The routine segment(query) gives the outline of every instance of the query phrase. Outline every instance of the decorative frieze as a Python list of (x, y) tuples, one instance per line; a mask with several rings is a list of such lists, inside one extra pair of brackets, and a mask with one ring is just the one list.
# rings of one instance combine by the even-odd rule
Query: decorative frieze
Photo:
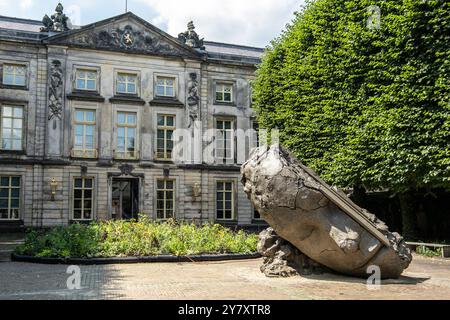
[(61, 67), (61, 62), (58, 60), (53, 60), (50, 67), (49, 90), (49, 120), (56, 118), (61, 119), (62, 113), (62, 104), (64, 83), (63, 78), (63, 71)]

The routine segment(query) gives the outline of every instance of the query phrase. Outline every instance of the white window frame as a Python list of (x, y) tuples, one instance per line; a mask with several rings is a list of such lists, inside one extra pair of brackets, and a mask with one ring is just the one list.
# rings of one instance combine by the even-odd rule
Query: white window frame
[[(91, 176), (84, 177), (74, 176), (72, 179), (72, 197), (71, 210), (72, 214), (71, 217), (72, 221), (81, 221), (79, 222), (88, 221), (93, 221), (95, 216), (95, 197), (96, 181), (95, 177)], [(82, 198), (77, 200), (81, 200), (82, 207), (81, 208), (81, 218), (75, 218), (75, 210), (76, 212), (75, 203), (76, 200), (75, 195), (75, 190), (82, 190)], [(92, 194), (90, 201), (91, 201), (91, 207), (90, 209), (91, 213), (91, 217), (88, 219), (84, 218), (87, 210), (84, 206), (86, 198), (85, 197), (85, 190), (91, 190)], [(92, 180), (92, 184), (91, 188), (85, 188), (85, 181), (88, 179)], [(79, 188), (75, 186), (75, 181), (80, 179), (82, 180), (82, 186), (83, 187)]]
[[(236, 221), (236, 210), (235, 206), (236, 192), (236, 184), (235, 180), (229, 179), (217, 179), (215, 182), (215, 216), (217, 221)], [(226, 202), (227, 202), (226, 198), (226, 194), (231, 192), (231, 208), (232, 214), (231, 218), (226, 218)], [(223, 204), (222, 209), (218, 207), (219, 200), (218, 196), (220, 192), (222, 195), (222, 200)], [(224, 189), (219, 191), (218, 184), (220, 183), (224, 185)], [(231, 183), (231, 191), (226, 189), (226, 184)], [(223, 210), (223, 218), (219, 217), (219, 209)]]
[[(25, 106), (21, 104), (0, 104), (0, 150), (7, 151), (15, 152), (19, 152), (24, 150), (25, 121)], [(22, 126), (20, 135), (21, 135), (20, 149), (16, 149), (12, 148), (8, 149), (3, 148), (3, 130), (9, 130), (12, 138), (13, 136), (14, 130), (20, 130), (14, 128), (14, 120), (22, 120)], [(11, 120), (11, 127), (5, 129), (3, 126), (3, 120), (6, 118)], [(22, 117), (20, 118), (14, 116), (14, 110), (20, 108), (22, 111)], [(4, 108), (12, 108), (12, 116), (5, 116)], [(4, 138), (12, 142), (18, 139), (8, 138)]]
[[(9, 180), (9, 185), (4, 187), (0, 185), (1, 190), (2, 189), (7, 189), (8, 191), (8, 196), (7, 198), (0, 198), (0, 199), (4, 200), (6, 199), (8, 202), (8, 214), (8, 218), (1, 218), (1, 215), (0, 217), (0, 221), (20, 221), (21, 219), (22, 209), (23, 187), (23, 178), (21, 175), (11, 174), (12, 175), (7, 174), (5, 175), (0, 175), (0, 179), (3, 178), (8, 178)], [(14, 189), (18, 189), (19, 191), (19, 198), (13, 198), (12, 197), (12, 190)], [(16, 200), (18, 199), (19, 203), (19, 207), (17, 208), (12, 208), (11, 205), (12, 200)], [(12, 179), (15, 178), (19, 178), (19, 186), (12, 186)], [(11, 218), (12, 214), (12, 210), (18, 210), (18, 217), (13, 219)]]
[[(87, 106), (74, 106), (73, 111), (73, 127), (72, 132), (73, 140), (72, 157), (81, 158), (98, 158), (97, 135), (97, 120), (98, 118), (97, 113), (97, 109)], [(77, 149), (76, 142), (76, 125), (80, 125), (84, 127), (83, 144), (83, 149)], [(85, 130), (87, 126), (93, 126), (94, 130), (93, 135), (93, 149), (86, 149), (86, 140), (85, 142), (86, 137)], [(77, 121), (76, 116), (77, 111), (88, 112), (93, 112), (94, 116), (94, 122), (84, 121), (81, 122)]]
[[(139, 89), (140, 88), (139, 84), (140, 80), (139, 73), (130, 71), (117, 71), (116, 74), (115, 89), (115, 93), (118, 95), (138, 95)], [(128, 92), (128, 85), (130, 84), (134, 84), (135, 88), (135, 92)], [(119, 91), (119, 83), (124, 83), (125, 85), (126, 90), (123, 92)], [(135, 77), (135, 81), (134, 83), (129, 81), (128, 82), (130, 76), (131, 76)], [(119, 81), (119, 76), (125, 76), (125, 81)]]
[[(156, 141), (157, 139), (156, 146), (156, 159), (163, 161), (173, 161), (173, 152), (174, 148), (170, 151), (170, 155), (169, 157), (168, 145), (169, 139), (167, 139), (167, 135), (169, 131), (172, 131), (172, 144), (174, 147), (175, 141), (176, 124), (177, 118), (175, 114), (157, 113), (157, 128)], [(163, 157), (159, 157), (161, 153), (158, 148), (159, 135), (159, 131), (164, 131), (164, 144)], [(172, 116), (173, 120), (173, 126), (167, 126), (167, 118)], [(164, 117), (164, 125), (159, 125), (158, 123), (159, 117)]]
[[(156, 220), (162, 221), (170, 219), (176, 219), (176, 213), (177, 207), (176, 203), (177, 181), (175, 178), (155, 178), (155, 209), (156, 217), (155, 215)], [(168, 217), (167, 213), (167, 205), (166, 205), (168, 200), (172, 200), (173, 204), (172, 208), (173, 212), (171, 217)], [(164, 206), (163, 211), (164, 217), (162, 218), (159, 217), (159, 211), (162, 209), (158, 209), (158, 205), (159, 201), (164, 201)], [(164, 188), (161, 190), (158, 186), (158, 182), (162, 182), (160, 181), (164, 181)], [(173, 189), (167, 189), (167, 182), (173, 182)], [(173, 199), (167, 199), (167, 192), (173, 192)], [(164, 196), (163, 199), (158, 198), (158, 192), (164, 192)]]
[[(176, 98), (177, 96), (177, 77), (172, 75), (165, 75), (159, 74), (155, 76), (155, 85), (154, 89), (155, 93), (155, 97), (160, 98)], [(173, 95), (167, 95), (167, 88), (169, 88), (172, 86), (168, 86), (165, 81), (163, 86), (164, 90), (164, 95), (159, 95), (158, 92), (158, 87), (161, 85), (158, 85), (158, 81), (162, 79), (167, 80), (172, 80), (173, 82)]]
[[(215, 159), (222, 161), (235, 161), (235, 131), (236, 133), (235, 123), (236, 123), (235, 119), (225, 118), (216, 118), (215, 125), (216, 132), (215, 147)], [(227, 144), (220, 148), (218, 147), (219, 140), (224, 142), (230, 140), (230, 145), (229, 149), (231, 149), (231, 155), (228, 157), (226, 157)], [(231, 122), (231, 129), (219, 128), (219, 122)], [(224, 132), (231, 135), (231, 139), (225, 139)], [(223, 151), (223, 157), (219, 157), (218, 152), (219, 148)]]
[[(25, 88), (27, 87), (28, 79), (28, 66), (27, 64), (11, 62), (6, 62), (2, 63), (2, 84), (6, 86), (16, 87), (21, 88)], [(7, 74), (6, 69), (7, 66), (10, 66), (14, 68), (12, 75), (14, 80), (13, 83), (5, 83), (5, 75)], [(21, 67), (25, 69), (24, 76), (23, 74), (24, 80), (24, 84), (18, 84), (16, 83), (16, 79), (18, 75), (17, 70), (18, 67)]]
[[(118, 108), (115, 112), (114, 122), (115, 124), (114, 129), (115, 133), (114, 140), (115, 145), (114, 158), (121, 160), (139, 160), (139, 125), (140, 121), (139, 112), (134, 109), (130, 109)], [(135, 129), (134, 146), (134, 152), (130, 157), (130, 153), (127, 149), (128, 132), (128, 128), (132, 128)], [(125, 128), (125, 151), (118, 151), (118, 140), (119, 128)], [(136, 122), (133, 126), (128, 124), (128, 114), (134, 114), (136, 118)], [(126, 114), (127, 123), (123, 124), (119, 124), (118, 119), (120, 114)]]
[[(223, 103), (230, 104), (234, 103), (234, 84), (229, 82), (216, 81), (215, 86), (214, 99), (216, 103)], [(230, 90), (229, 95), (230, 93), (230, 100), (225, 100), (225, 94), (229, 92), (225, 91), (228, 86)], [(217, 95), (222, 93), (222, 99), (218, 99)]]
[[(80, 66), (75, 68), (75, 72), (74, 77), (75, 78), (74, 85), (75, 90), (80, 91), (94, 92), (98, 92), (99, 90), (99, 72), (100, 72), (98, 68), (86, 67), (82, 67)], [(95, 74), (95, 78), (93, 79), (95, 82), (95, 88), (93, 89), (89, 89), (87, 83), (88, 85), (88, 80), (93, 80), (88, 78), (88, 73), (92, 73), (91, 72)], [(78, 80), (83, 80), (85, 85), (84, 88), (79, 88), (78, 85)], [(79, 72), (85, 72), (86, 76), (83, 78), (79, 78)]]

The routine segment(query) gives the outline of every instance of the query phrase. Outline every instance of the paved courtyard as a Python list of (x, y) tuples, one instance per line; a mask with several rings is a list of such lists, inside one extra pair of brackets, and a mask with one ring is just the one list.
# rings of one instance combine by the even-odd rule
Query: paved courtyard
[(210, 263), (156, 264), (140, 264), (81, 267), (82, 278), (81, 283), (81, 290), (68, 291), (66, 283), (69, 276), (66, 272), (67, 266), (42, 265), (8, 262), (0, 263), (0, 299), (46, 299), (50, 300), (71, 299), (189, 299), (197, 300), (218, 299), (252, 299), (397, 299), (443, 299), (450, 300), (450, 260), (428, 259), (416, 256), (413, 264), (401, 279), (384, 281), (379, 291), (368, 291), (364, 280), (328, 274), (320, 276), (299, 277), (284, 279), (266, 278), (259, 272), (260, 260), (250, 260), (234, 262)]

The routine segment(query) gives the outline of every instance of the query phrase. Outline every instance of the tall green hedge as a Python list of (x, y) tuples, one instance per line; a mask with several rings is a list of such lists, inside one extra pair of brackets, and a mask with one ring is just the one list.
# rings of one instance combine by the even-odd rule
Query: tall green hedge
[[(386, 189), (399, 194), (402, 200), (404, 232), (408, 238), (416, 238), (416, 232), (413, 200), (410, 195), (411, 191), (421, 188), (450, 188), (450, 2), (445, 0), (317, 0), (307, 2), (305, 9), (299, 12), (283, 34), (268, 46), (254, 84), (254, 102), (262, 128), (279, 128), (282, 143), (296, 153), (303, 162), (317, 170), (328, 182), (343, 187), (363, 186), (369, 190)], [(368, 27), (368, 21), (374, 16), (373, 5), (377, 5), (381, 12), (379, 27)]]

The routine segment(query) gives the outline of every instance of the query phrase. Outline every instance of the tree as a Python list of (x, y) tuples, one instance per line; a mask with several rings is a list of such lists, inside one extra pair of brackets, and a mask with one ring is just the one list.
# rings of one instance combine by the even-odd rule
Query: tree
[(281, 35), (273, 41), (266, 51), (254, 82), (254, 104), (262, 127), (280, 129), (281, 142), (296, 153), (303, 162), (312, 167), (330, 183), (344, 188), (361, 187), (372, 190), (386, 189), (398, 194), (401, 203), (404, 235), (409, 239), (417, 238), (417, 224), (412, 193), (419, 189), (450, 188), (450, 23), (450, 2), (443, 0), (317, 0), (310, 1)]

